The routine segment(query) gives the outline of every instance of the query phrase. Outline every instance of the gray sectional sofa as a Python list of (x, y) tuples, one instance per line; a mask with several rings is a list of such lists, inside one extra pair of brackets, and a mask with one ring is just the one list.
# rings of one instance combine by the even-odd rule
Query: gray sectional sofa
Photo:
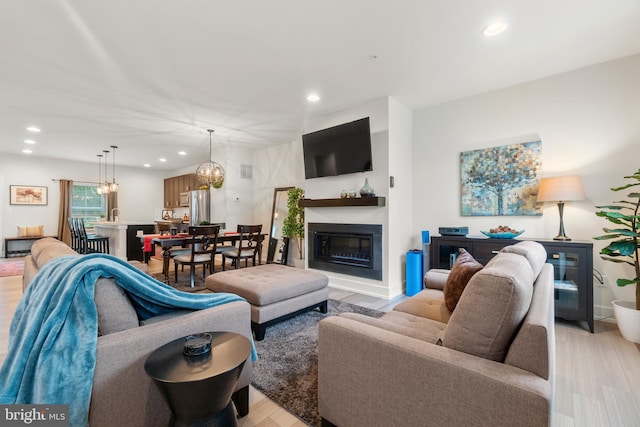
[[(196, 332), (213, 331), (230, 331), (252, 338), (250, 306), (247, 302), (234, 302), (203, 310), (174, 313), (146, 320), (141, 325), (129, 300), (114, 279), (100, 278), (96, 284), (94, 299), (98, 313), (98, 326), (100, 333), (97, 346), (96, 362), (90, 408), (89, 423), (92, 427), (103, 426), (149, 426), (168, 425), (171, 415), (167, 405), (152, 380), (145, 374), (144, 363), (148, 355), (158, 347), (176, 339)], [(26, 290), (41, 267), (54, 258), (65, 255), (79, 255), (64, 243), (52, 238), (45, 238), (33, 243), (31, 255), (26, 258), (23, 286)], [(246, 415), (249, 409), (248, 388), (251, 379), (252, 363), (250, 357), (245, 364), (236, 387), (233, 399), (239, 414)], [(147, 265), (131, 262), (143, 270)]]
[(318, 355), (319, 361), (319, 411), (324, 425), (384, 427), (391, 426), (542, 426), (550, 424), (553, 404), (555, 352), (553, 294), (553, 267), (547, 263), (545, 249), (536, 242), (522, 242), (505, 248), (469, 280), (453, 311), (449, 313), (442, 306), (441, 289), (427, 289), (378, 319), (350, 313), (323, 319), (319, 325)]

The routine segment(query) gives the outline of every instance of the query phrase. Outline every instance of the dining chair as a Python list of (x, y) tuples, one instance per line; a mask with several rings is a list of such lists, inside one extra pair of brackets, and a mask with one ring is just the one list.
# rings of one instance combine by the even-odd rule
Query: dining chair
[(216, 249), (220, 225), (212, 225), (210, 226), (189, 226), (189, 233), (193, 239), (190, 245), (190, 250), (188, 254), (181, 254), (173, 257), (174, 263), (175, 281), (177, 284), (178, 278), (178, 264), (183, 265), (189, 265), (190, 271), (190, 286), (194, 288), (195, 272), (196, 265), (203, 265), (203, 278), (205, 277), (207, 264), (209, 265), (210, 273), (213, 274), (214, 270), (213, 260)]
[(262, 234), (261, 236), (262, 224), (258, 225), (238, 225), (237, 230), (239, 237), (236, 246), (228, 248), (222, 251), (222, 262), (223, 270), (226, 270), (226, 258), (231, 259), (236, 269), (239, 268), (241, 260), (245, 260), (245, 267), (248, 267), (248, 260), (252, 258), (252, 265), (256, 266), (256, 258), (258, 258), (258, 263), (260, 264), (262, 241)]
[[(172, 228), (172, 224), (168, 222), (156, 222), (156, 232), (162, 236), (170, 234), (171, 228)], [(191, 251), (183, 246), (176, 246), (168, 250), (171, 258), (180, 255), (188, 255)], [(181, 270), (184, 271), (184, 266)]]

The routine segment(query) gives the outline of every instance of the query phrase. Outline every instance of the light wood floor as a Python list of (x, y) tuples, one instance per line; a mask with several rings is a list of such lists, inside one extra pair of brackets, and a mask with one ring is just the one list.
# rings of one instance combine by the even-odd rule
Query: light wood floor
[[(562, 427), (608, 427), (640, 426), (640, 345), (631, 343), (623, 339), (614, 323), (596, 320), (596, 332), (592, 335), (582, 326), (558, 319), (556, 325), (556, 393), (553, 426)], [(240, 427), (279, 427), (306, 426), (301, 421), (250, 386), (250, 413), (240, 420)], [(0, 278), (0, 362), (5, 359), (8, 343), (8, 333), (11, 319), (22, 293), (22, 276)], [(339, 290), (330, 289), (330, 297), (383, 311), (390, 311), (403, 297), (390, 301)], [(151, 260), (151, 272), (161, 271), (160, 262)]]

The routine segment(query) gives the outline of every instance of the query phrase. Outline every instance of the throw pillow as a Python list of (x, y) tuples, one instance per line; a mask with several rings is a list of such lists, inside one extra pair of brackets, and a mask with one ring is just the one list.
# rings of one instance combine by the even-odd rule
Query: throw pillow
[(43, 236), (43, 225), (38, 225), (40, 226), (26, 226), (24, 227), (18, 226), (18, 237), (38, 237)]
[(473, 275), (483, 268), (482, 264), (475, 260), (472, 255), (463, 249), (460, 249), (459, 253), (446, 281), (443, 292), (445, 303), (448, 309), (453, 312), (467, 284)]

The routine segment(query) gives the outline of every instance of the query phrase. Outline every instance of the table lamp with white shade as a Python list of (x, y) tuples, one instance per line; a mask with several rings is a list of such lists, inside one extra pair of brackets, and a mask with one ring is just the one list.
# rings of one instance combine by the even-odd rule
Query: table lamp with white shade
[(557, 236), (552, 239), (556, 240), (567, 241), (572, 240), (565, 233), (563, 219), (564, 202), (569, 201), (584, 200), (585, 196), (582, 185), (578, 176), (560, 176), (558, 177), (543, 178), (540, 183), (537, 198), (537, 202), (549, 202), (553, 201), (557, 202), (560, 218), (559, 232)]

